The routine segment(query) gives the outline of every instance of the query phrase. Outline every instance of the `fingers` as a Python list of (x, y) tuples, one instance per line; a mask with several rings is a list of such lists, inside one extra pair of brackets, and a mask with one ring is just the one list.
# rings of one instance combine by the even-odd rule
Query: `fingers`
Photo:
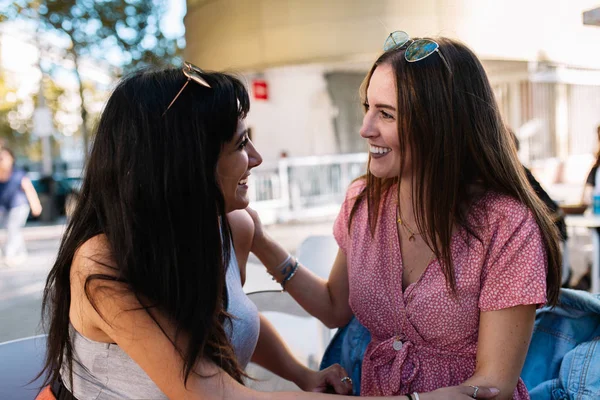
[(465, 386), (464, 393), (468, 395), (469, 397), (473, 398), (473, 396), (476, 392), (476, 397), (474, 398), (481, 399), (491, 399), (495, 397), (500, 393), (499, 389), (495, 388), (490, 388), (482, 386)]
[(332, 386), (337, 394), (348, 395), (353, 394), (353, 386), (352, 381), (348, 375), (345, 369), (338, 364), (335, 364), (328, 368), (326, 371), (331, 369), (331, 372), (327, 374), (327, 383)]

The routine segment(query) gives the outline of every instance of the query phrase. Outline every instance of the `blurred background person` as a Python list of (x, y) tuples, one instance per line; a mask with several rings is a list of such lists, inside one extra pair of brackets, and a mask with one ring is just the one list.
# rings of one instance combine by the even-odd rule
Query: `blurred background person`
[[(562, 210), (556, 201), (555, 202), (547, 192), (537, 180), (529, 169), (523, 165), (524, 170), (528, 181), (536, 194), (540, 199), (546, 205), (561, 239), (561, 248), (563, 256), (563, 260), (562, 281), (563, 285), (568, 284), (571, 273), (570, 270), (567, 243), (568, 235), (564, 212)], [(512, 128), (508, 128), (510, 134), (518, 152), (520, 148), (520, 142)]]
[(35, 218), (41, 214), (42, 208), (37, 192), (24, 170), (15, 167), (15, 157), (13, 151), (4, 146), (0, 151), (0, 217), (6, 229), (7, 236), (3, 248), (3, 260), (6, 265), (11, 266), (23, 263), (27, 256), (27, 252), (22, 232), (30, 212)]
[(597, 130), (597, 143), (598, 149), (597, 149), (594, 162), (587, 176), (581, 202), (583, 205), (590, 206), (594, 207), (594, 194), (600, 194), (600, 183), (597, 178), (597, 172), (600, 165), (600, 125), (598, 125)]

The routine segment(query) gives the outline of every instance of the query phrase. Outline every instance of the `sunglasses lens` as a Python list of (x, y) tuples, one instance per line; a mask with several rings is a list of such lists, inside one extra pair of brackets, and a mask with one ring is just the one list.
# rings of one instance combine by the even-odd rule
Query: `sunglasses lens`
[(403, 31), (395, 31), (389, 35), (384, 44), (384, 51), (390, 50), (394, 48), (400, 47), (406, 43), (409, 39), (409, 35)]
[(415, 62), (423, 59), (427, 57), (437, 50), (439, 46), (436, 42), (431, 40), (425, 39), (420, 39), (414, 41), (407, 49), (405, 53), (405, 59), (409, 62)]

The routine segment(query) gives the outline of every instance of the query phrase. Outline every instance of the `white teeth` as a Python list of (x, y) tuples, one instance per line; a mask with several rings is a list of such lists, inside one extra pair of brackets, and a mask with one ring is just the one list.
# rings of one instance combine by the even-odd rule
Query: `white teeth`
[(370, 145), (370, 152), (376, 154), (385, 154), (391, 151), (391, 149), (389, 148), (380, 147), (372, 145)]
[(246, 185), (248, 181), (248, 178), (246, 178), (244, 179), (239, 181), (238, 184), (239, 185)]

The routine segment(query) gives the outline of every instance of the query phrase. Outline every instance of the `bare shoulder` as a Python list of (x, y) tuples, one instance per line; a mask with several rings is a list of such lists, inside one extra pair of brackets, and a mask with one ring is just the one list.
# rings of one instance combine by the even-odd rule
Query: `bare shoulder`
[(236, 210), (227, 214), (228, 221), (230, 225), (232, 232), (235, 247), (237, 248), (250, 250), (254, 234), (254, 223), (250, 215), (244, 210)]
[(92, 274), (115, 274), (115, 265), (111, 255), (109, 242), (104, 234), (100, 234), (89, 239), (80, 246), (74, 253), (71, 269), (71, 274), (76, 273), (85, 277)]
[[(118, 273), (114, 261), (112, 260), (109, 243), (105, 235), (97, 235), (87, 240), (76, 250), (71, 264), (70, 275), (71, 301), (69, 316), (71, 323), (77, 331), (92, 340), (103, 342), (114, 342), (106, 332), (103, 317), (111, 313), (107, 308), (107, 299), (111, 298), (108, 291), (113, 290), (122, 291), (124, 286), (109, 279), (112, 277), (117, 277)], [(120, 296), (125, 301), (131, 303), (134, 299), (126, 300), (127, 296)], [(101, 276), (107, 277), (108, 279), (94, 279)]]
[(227, 214), (228, 221), (230, 225), (232, 233), (232, 238), (234, 246), (235, 254), (240, 272), (240, 276), (242, 285), (245, 283), (246, 277), (246, 266), (252, 245), (254, 234), (254, 223), (250, 215), (244, 210), (236, 210)]

